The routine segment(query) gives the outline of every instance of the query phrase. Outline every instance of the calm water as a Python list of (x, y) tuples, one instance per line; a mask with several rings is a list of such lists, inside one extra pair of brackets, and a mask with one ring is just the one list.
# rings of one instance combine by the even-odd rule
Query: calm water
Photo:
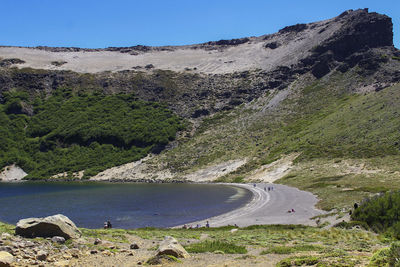
[(35, 217), (43, 217), (60, 213), (69, 217), (78, 227), (93, 228), (101, 228), (104, 221), (109, 219), (115, 228), (134, 228), (150, 226), (159, 227), (168, 227), (204, 219), (213, 216), (224, 213), (239, 207), (250, 201), (252, 194), (246, 190), (230, 186), (202, 184), (123, 184), (97, 183), (52, 183), (26, 182), (24, 183), (0, 183), (0, 221), (15, 224), (20, 218)]

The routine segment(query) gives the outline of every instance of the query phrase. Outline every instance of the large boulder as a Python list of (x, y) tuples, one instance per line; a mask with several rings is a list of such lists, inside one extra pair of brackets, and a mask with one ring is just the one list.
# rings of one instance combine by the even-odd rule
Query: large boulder
[(9, 253), (5, 251), (0, 251), (0, 267), (7, 267), (11, 266), (13, 261), (14, 261), (14, 256)]
[(157, 256), (166, 255), (175, 256), (173, 257), (180, 258), (186, 258), (190, 257), (190, 256), (186, 250), (180, 245), (176, 239), (170, 236), (166, 236), (162, 242), (161, 242), (159, 247), (157, 251)]
[(79, 238), (81, 235), (81, 233), (74, 223), (67, 217), (61, 214), (55, 215), (43, 218), (32, 218), (22, 219), (17, 223), (15, 231), (17, 235), (28, 237), (49, 237), (60, 236), (66, 239), (75, 238)]

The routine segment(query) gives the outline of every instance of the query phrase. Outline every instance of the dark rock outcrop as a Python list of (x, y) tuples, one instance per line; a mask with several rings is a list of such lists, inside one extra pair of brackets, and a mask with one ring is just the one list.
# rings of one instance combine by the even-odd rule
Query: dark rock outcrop
[(9, 58), (11, 59), (6, 59), (0, 60), (0, 67), (8, 67), (15, 64), (21, 64), (25, 63), (25, 61), (17, 58)]
[(315, 52), (320, 55), (328, 51), (332, 51), (334, 55), (334, 59), (340, 61), (344, 61), (345, 58), (356, 52), (366, 48), (372, 48), (388, 46), (393, 46), (393, 25), (390, 17), (376, 13), (368, 13), (368, 9), (358, 10), (347, 13), (338, 17), (337, 19), (342, 21), (343, 23), (342, 27), (329, 38), (313, 49)]
[(295, 25), (287, 26), (283, 28), (280, 31), (279, 29), (279, 33), (283, 34), (284, 33), (295, 32), (297, 33), (305, 30), (306, 28), (307, 30), (308, 25), (306, 24), (297, 24)]
[(246, 43), (251, 39), (247, 38), (238, 38), (240, 39), (221, 40), (217, 41), (213, 41), (206, 43), (209, 45), (227, 46), (234, 46)]
[(281, 44), (277, 42), (270, 42), (272, 43), (267, 43), (264, 47), (266, 48), (275, 49), (279, 47), (280, 45), (281, 47)]

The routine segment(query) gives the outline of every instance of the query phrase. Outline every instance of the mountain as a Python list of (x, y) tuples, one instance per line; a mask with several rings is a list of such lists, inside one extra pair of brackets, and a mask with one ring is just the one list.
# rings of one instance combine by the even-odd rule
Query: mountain
[[(393, 25), (389, 17), (363, 9), (347, 11), (332, 19), (308, 24), (301, 24), (285, 27), (275, 34), (229, 40), (213, 41), (197, 45), (156, 47), (138, 46), (119, 48), (93, 49), (37, 47), (0, 47), (0, 95), (3, 145), (0, 157), (1, 168), (16, 162), (29, 174), (26, 178), (73, 177), (82, 171), (93, 179), (123, 179), (145, 181), (179, 181), (183, 180), (206, 181), (271, 181), (280, 177), (279, 182), (296, 186), (319, 194), (323, 208), (348, 205), (350, 200), (359, 199), (371, 193), (397, 188), (400, 133), (399, 107), (400, 53), (393, 45)], [(150, 151), (154, 154), (143, 159)]]

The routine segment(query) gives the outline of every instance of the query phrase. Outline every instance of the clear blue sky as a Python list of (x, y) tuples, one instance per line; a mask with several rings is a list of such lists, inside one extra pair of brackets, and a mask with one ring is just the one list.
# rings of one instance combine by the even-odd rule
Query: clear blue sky
[(338, 0), (334, 1), (314, 0), (289, 0), (283, 1), (272, 0), (144, 0), (43, 0), (0, 0), (1, 13), (0, 18), (0, 45), (27, 46), (72, 46), (92, 48), (100, 48), (112, 46), (131, 46), (140, 44), (157, 46), (162, 45), (177, 45), (199, 43), (214, 40), (235, 38), (273, 33), (285, 26), (301, 23), (306, 23), (330, 18), (338, 15), (347, 9), (368, 8), (372, 11), (389, 15), (394, 20), (395, 46), (400, 49), (400, 0)]

